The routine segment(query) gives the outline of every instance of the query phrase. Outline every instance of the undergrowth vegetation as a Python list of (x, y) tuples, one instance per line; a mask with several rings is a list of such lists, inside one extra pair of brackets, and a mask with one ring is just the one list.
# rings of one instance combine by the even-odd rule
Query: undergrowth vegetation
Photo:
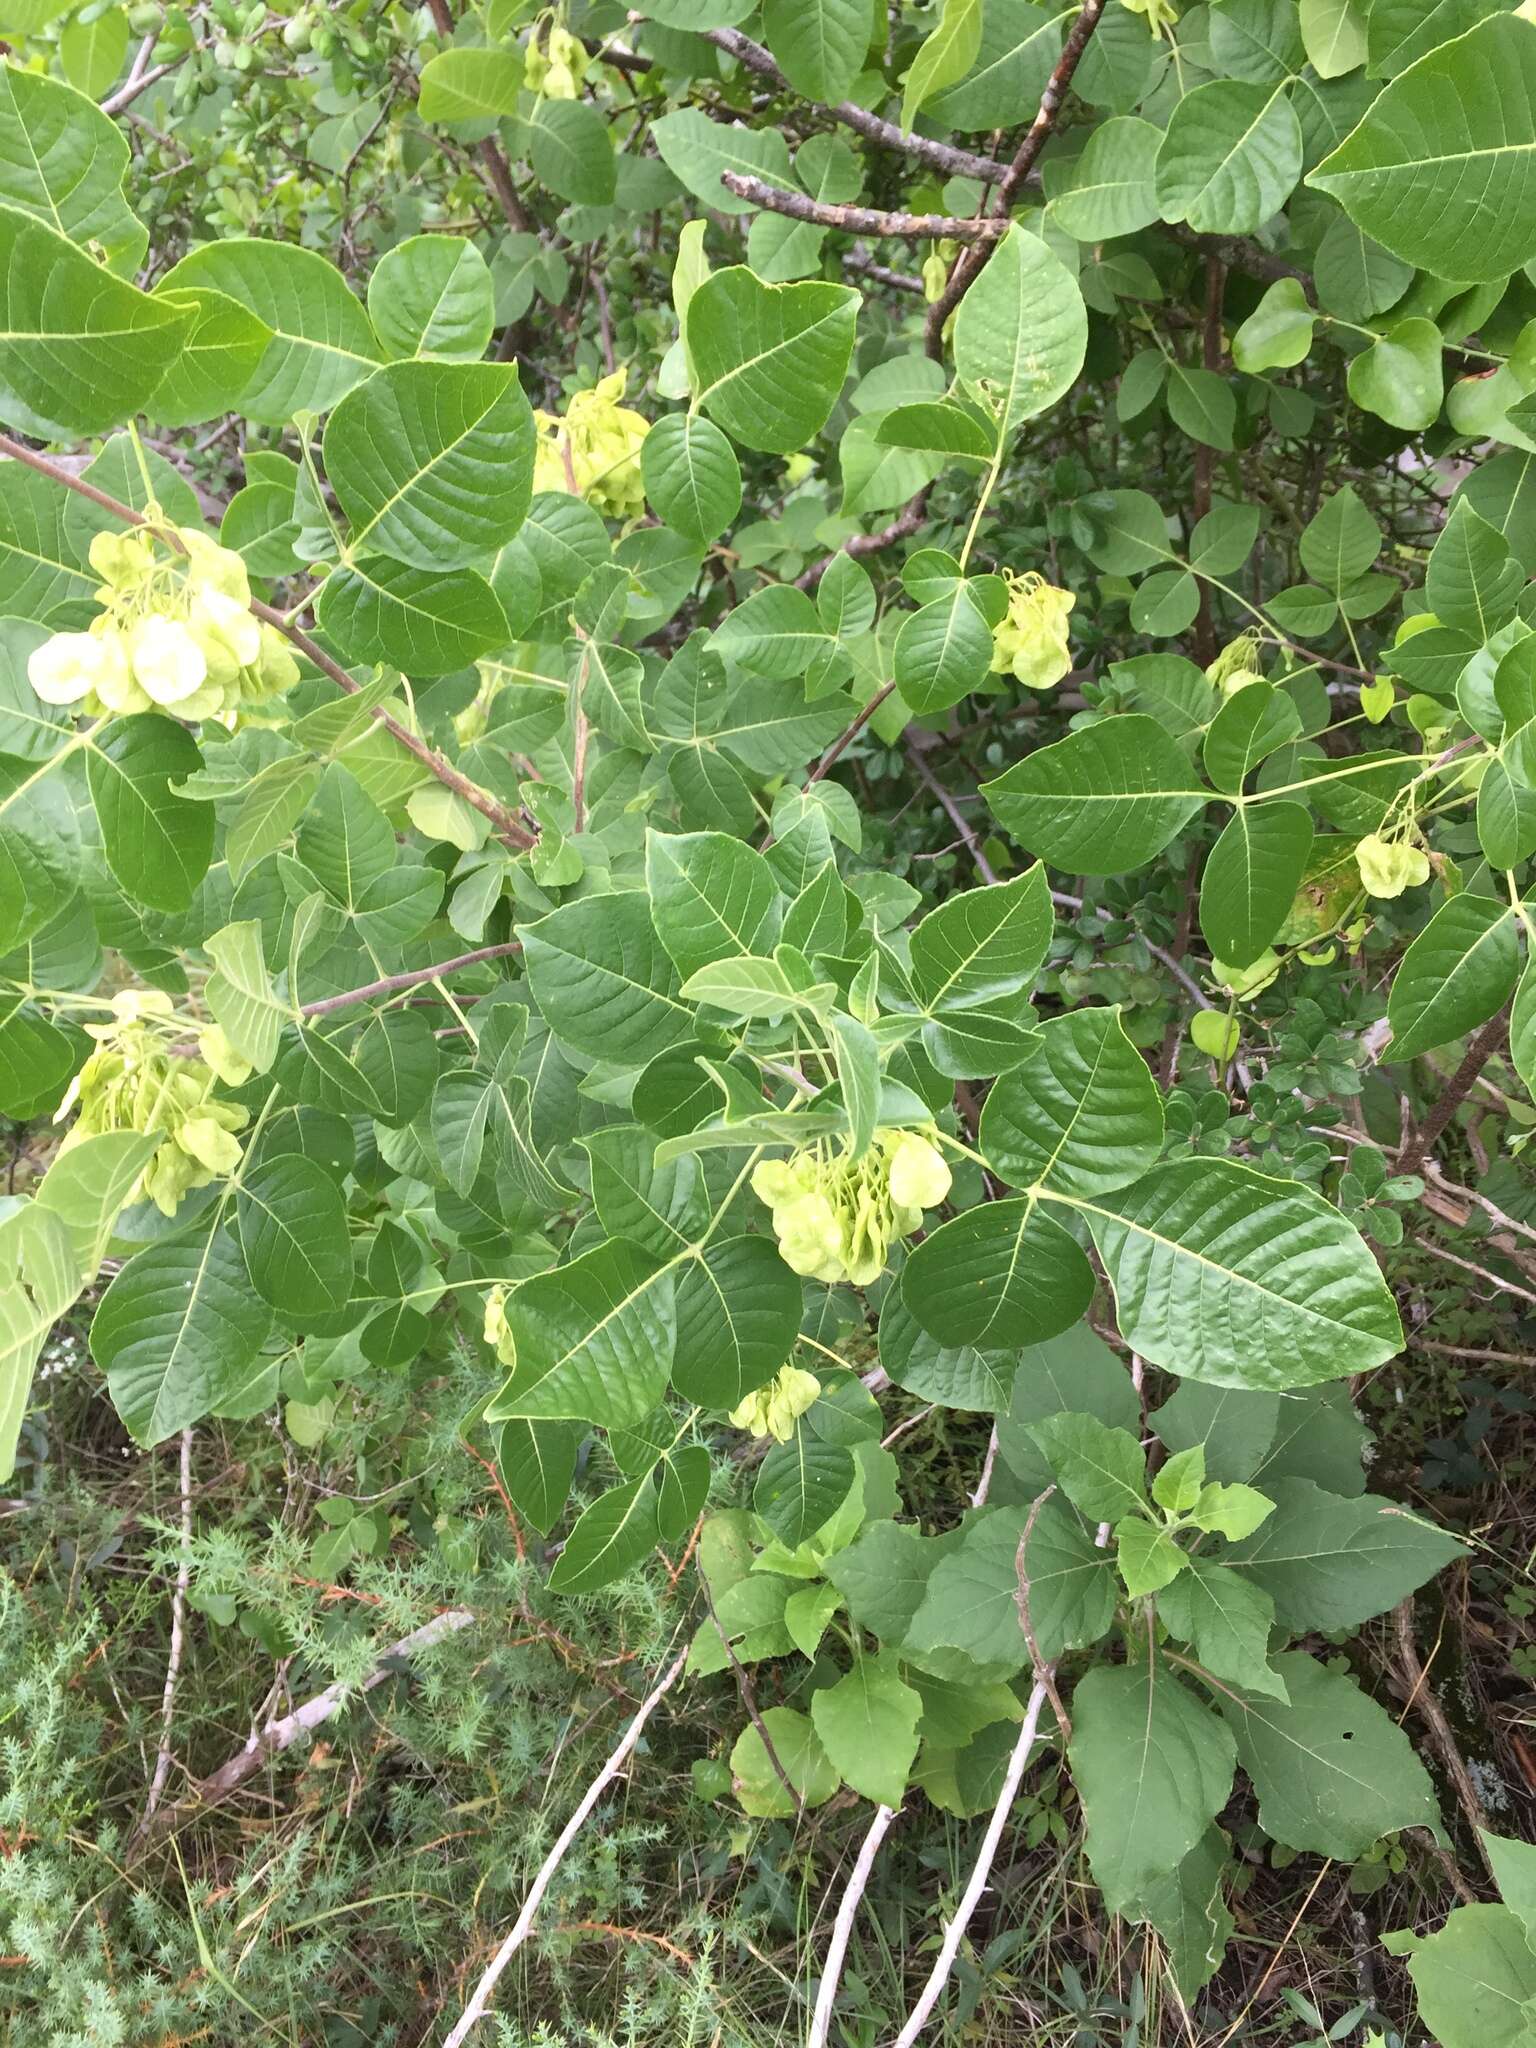
[(1492, 0), (676, 0), (297, 7), (0, 0), (0, 1110), (11, 1134), (0, 1238), (0, 2015), (16, 2048), (643, 2044), (911, 2048), (918, 2040), (1090, 2048), (1528, 2048), (1536, 2040), (1535, 933), (1536, 25)]

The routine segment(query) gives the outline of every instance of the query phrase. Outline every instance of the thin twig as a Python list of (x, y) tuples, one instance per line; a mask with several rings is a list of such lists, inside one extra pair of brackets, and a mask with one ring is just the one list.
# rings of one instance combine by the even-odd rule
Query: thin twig
[(339, 1009), (426, 983), (445, 975), (495, 958), (521, 953), (521, 941), (509, 941), (480, 948), (429, 967), (384, 977), (349, 991), (302, 1005), (299, 1014), (307, 1018), (328, 1014)]
[[(951, 175), (977, 179), (986, 184), (998, 183), (1006, 174), (1006, 167), (997, 161), (947, 143), (907, 131), (848, 100), (832, 104), (811, 103), (833, 118), (882, 146), (913, 157)], [(704, 30), (704, 37), (779, 89), (788, 89), (788, 83), (769, 51), (736, 29)]]
[(932, 772), (910, 730), (905, 741), (906, 753), (919, 778), (938, 802), (962, 839), (977, 871), (987, 885), (997, 884), (999, 878), (986, 856), (974, 829), (961, 811), (954, 797)]
[[(1105, 0), (1086, 0), (1065, 41), (1062, 52), (1041, 97), (1036, 114), (992, 200), (991, 216), (1006, 222), (1016, 200), (1054, 128), (1062, 104), (1082, 56), (1103, 12)], [(942, 358), (944, 328), (951, 314), (992, 253), (997, 241), (988, 239), (962, 251), (938, 300), (931, 307), (927, 317), (925, 339), (928, 353), (936, 359)]]
[(817, 561), (795, 578), (795, 587), (808, 591), (813, 590), (839, 553), (846, 553), (857, 559), (880, 552), (915, 533), (922, 524), (926, 514), (929, 486), (924, 486), (906, 504), (896, 518), (885, 527), (869, 534), (856, 534), (836, 550)]
[(209, 1776), (197, 1782), (185, 1798), (161, 1809), (156, 1818), (157, 1829), (188, 1806), (208, 1807), (229, 1797), (273, 1757), (281, 1753), (335, 1715), (352, 1696), (367, 1693), (397, 1674), (401, 1662), (475, 1622), (478, 1617), (467, 1609), (447, 1609), (384, 1650), (372, 1670), (356, 1685), (339, 1679), (288, 1714), (253, 1731), (244, 1746)]
[(893, 682), (884, 685), (874, 693), (840, 735), (830, 744), (808, 776), (808, 782), (814, 782), (824, 778), (836, 761), (894, 690), (895, 686)]
[(161, 1737), (145, 1810), (135, 1832), (135, 1841), (142, 1839), (151, 1826), (169, 1776), (173, 1754), (172, 1734), (176, 1691), (184, 1647), (186, 1601), (190, 1581), (193, 1496), (191, 1467), (193, 1431), (189, 1426), (181, 1432), (179, 1462), (181, 1554), (171, 1604), (170, 1641), (162, 1696)]
[[(380, 706), (373, 706), (369, 715), (437, 779), (490, 821), (500, 837), (521, 848), (531, 847), (536, 841), (509, 811)], [(0, 432), (0, 453), (37, 471), (61, 487), (82, 496), (130, 527), (148, 523), (140, 512), (71, 472), (67, 467), (6, 434)], [(282, 612), (254, 599), (249, 606), (253, 615), (281, 633), (345, 694), (358, 695), (361, 685), (330, 655)]]
[(759, 1711), (750, 1679), (718, 1617), (706, 1576), (702, 1571), (699, 1575), (699, 1584), (710, 1619), (720, 1639), (722, 1648), (733, 1672), (741, 1704), (758, 1736), (768, 1761), (797, 1814), (803, 1810), (803, 1797), (789, 1777), (779, 1757)]
[(1417, 1235), (1411, 1240), (1418, 1248), (1437, 1258), (1460, 1268), (1487, 1282), (1499, 1290), (1536, 1306), (1536, 1293), (1500, 1277), (1488, 1269), (1436, 1245), (1425, 1237)]
[(810, 2027), (805, 2048), (825, 2048), (844, 1962), (854, 1922), (881, 1843), (899, 1811), (883, 1804), (877, 1807), (840, 1900), (822, 1972)]
[(484, 2017), (496, 1985), (511, 1959), (531, 1931), (538, 1909), (561, 1862), (591, 1811), (620, 1771), (637, 1743), (652, 1712), (683, 1672), (689, 1653), (680, 1652), (640, 1706), (611, 1755), (587, 1789), (537, 1873), (514, 1926), (486, 1968), (460, 2018), (444, 2040), (443, 2048), (460, 2048), (477, 2022)]
[(1472, 1039), (1460, 1064), (1433, 1105), (1400, 1152), (1398, 1164), (1400, 1173), (1414, 1173), (1444, 1131), (1489, 1059), (1502, 1043), (1508, 1028), (1510, 1005), (1506, 1004)]
[(973, 1509), (979, 1508), (985, 1504), (989, 1494), (999, 1449), (999, 1434), (995, 1421), (990, 1434), (978, 1483), (971, 1496), (970, 1504)]
[(1018, 1740), (1015, 1744), (997, 1801), (986, 1830), (979, 1855), (954, 1916), (946, 1928), (937, 1958), (919, 1998), (891, 2048), (913, 2048), (937, 2003), (957, 1957), (963, 1936), (987, 1883), (1006, 1820), (1012, 1808), (1036, 1737), (1040, 1715), (1049, 1693), (1042, 1674), (1032, 1688)]
[(1054, 1667), (1043, 1659), (1032, 1622), (1027, 1554), (1030, 1540), (1040, 1511), (1057, 1489), (1051, 1483), (1031, 1503), (1017, 1548), (1015, 1561), (1016, 1579), (1015, 1601), (1032, 1664), (1050, 1700), (1063, 1742), (1070, 1741), (1071, 1724), (1055, 1684)]
[(757, 177), (728, 170), (721, 173), (721, 183), (726, 189), (757, 208), (825, 228), (838, 229), (848, 233), (915, 240), (944, 238), (971, 241), (994, 240), (1007, 229), (1006, 218), (904, 213), (850, 204), (830, 204), (767, 182)]
[(1414, 1628), (1414, 1598), (1409, 1594), (1393, 1610), (1393, 1622), (1400, 1664), (1409, 1686), (1408, 1706), (1418, 1710), (1454, 1789), (1489, 1876), (1497, 1882), (1483, 1838), (1487, 1817), (1468, 1769), (1418, 1651)]

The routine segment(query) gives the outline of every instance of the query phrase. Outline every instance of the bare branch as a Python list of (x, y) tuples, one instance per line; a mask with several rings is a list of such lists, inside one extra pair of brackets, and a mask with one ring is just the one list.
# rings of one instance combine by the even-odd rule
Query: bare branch
[[(847, 100), (834, 104), (810, 103), (878, 145), (913, 157), (949, 174), (977, 179), (986, 184), (997, 184), (1006, 174), (1006, 166), (995, 160), (903, 129)], [(792, 90), (769, 51), (736, 29), (704, 30), (705, 37), (779, 90)]]
[(826, 2048), (843, 1965), (857, 1911), (866, 1888), (879, 1847), (899, 1811), (883, 1804), (877, 1806), (838, 1906), (805, 2048)]
[(166, 1785), (172, 1761), (172, 1734), (175, 1698), (184, 1645), (186, 1602), (190, 1579), (192, 1522), (192, 1484), (191, 1463), (193, 1432), (189, 1426), (181, 1432), (179, 1460), (181, 1555), (172, 1599), (169, 1649), (162, 1697), (161, 1738), (145, 1809), (134, 1835), (134, 1842), (141, 1841), (150, 1829)]
[(986, 856), (974, 829), (961, 811), (953, 795), (941, 784), (928, 765), (921, 748), (909, 730), (905, 743), (907, 755), (920, 779), (935, 798), (959, 834), (979, 875), (986, 884), (996, 884), (999, 878)]
[[(379, 705), (369, 715), (437, 779), (490, 821), (500, 838), (525, 849), (537, 842), (514, 815)], [(73, 473), (65, 465), (29, 447), (9, 434), (0, 433), (0, 453), (33, 469), (64, 488), (82, 496), (129, 526), (146, 524), (143, 514)], [(345, 694), (358, 695), (360, 685), (328, 652), (283, 613), (256, 599), (249, 605), (252, 614), (282, 634)]]
[(463, 2013), (443, 2042), (443, 2048), (461, 2048), (476, 2023), (485, 2016), (499, 1978), (530, 1932), (543, 1897), (570, 1846), (602, 1794), (615, 1779), (635, 1747), (653, 1710), (682, 1674), (688, 1655), (686, 1650), (678, 1655), (640, 1706), (611, 1755), (587, 1789), (540, 1868), (528, 1892), (517, 1921), (481, 1977)]
[[(1065, 41), (1060, 58), (1044, 90), (1034, 118), (992, 200), (991, 214), (1006, 222), (1017, 197), (1032, 174), (1038, 158), (1053, 130), (1061, 107), (1082, 56), (1103, 12), (1105, 0), (1087, 0)], [(949, 317), (992, 253), (996, 241), (987, 241), (961, 252), (943, 293), (929, 310), (925, 336), (928, 353), (936, 359), (942, 357), (944, 328)]]
[(521, 953), (521, 941), (509, 941), (480, 948), (428, 967), (384, 977), (349, 991), (303, 1005), (299, 1014), (305, 1017), (326, 1015), (346, 1007), (433, 981), (444, 975), (496, 958)]
[(995, 240), (1007, 227), (1007, 219), (904, 213), (853, 205), (837, 205), (817, 201), (802, 193), (777, 186), (756, 177), (728, 170), (721, 173), (721, 184), (734, 195), (762, 209), (825, 228), (839, 229), (848, 233), (911, 239)]
[(950, 1975), (969, 1921), (984, 1891), (1008, 1815), (1012, 1809), (1036, 1736), (1041, 1712), (1047, 1698), (1047, 1686), (1042, 1676), (1032, 1688), (1021, 1729), (1006, 1771), (999, 1797), (987, 1826), (981, 1850), (955, 1914), (945, 1930), (939, 1954), (916, 2004), (893, 2044), (893, 2048), (912, 2048), (920, 2037)]

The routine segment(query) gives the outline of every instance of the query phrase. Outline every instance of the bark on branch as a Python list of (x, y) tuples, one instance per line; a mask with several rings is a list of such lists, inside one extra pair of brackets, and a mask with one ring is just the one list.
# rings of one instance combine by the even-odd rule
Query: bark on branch
[(752, 176), (728, 170), (721, 174), (721, 184), (736, 196), (757, 207), (809, 224), (856, 234), (916, 240), (944, 238), (973, 241), (994, 241), (1007, 227), (1006, 219), (906, 213), (846, 204), (829, 204)]

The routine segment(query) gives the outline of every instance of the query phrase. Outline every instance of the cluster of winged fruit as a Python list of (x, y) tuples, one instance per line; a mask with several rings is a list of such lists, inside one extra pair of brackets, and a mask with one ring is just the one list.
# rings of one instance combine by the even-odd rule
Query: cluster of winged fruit
[(577, 98), (590, 62), (589, 53), (579, 38), (553, 18), (547, 24), (544, 47), (540, 46), (536, 26), (529, 38), (525, 55), (524, 85), (541, 98), (572, 100)]
[(797, 1421), (817, 1400), (821, 1391), (820, 1383), (814, 1375), (795, 1366), (785, 1366), (764, 1386), (751, 1392), (730, 1414), (732, 1424), (759, 1437), (770, 1436), (779, 1442), (787, 1442), (793, 1437)]
[(884, 1270), (890, 1242), (921, 1227), (923, 1211), (944, 1201), (951, 1186), (950, 1169), (931, 1141), (913, 1131), (880, 1129), (863, 1155), (856, 1155), (851, 1140), (821, 1140), (794, 1153), (788, 1160), (763, 1162), (753, 1171), (752, 1191), (771, 1208), (781, 1256), (794, 1271), (808, 1278), (868, 1287)]
[(1037, 573), (1005, 571), (1008, 587), (1008, 608), (993, 633), (992, 673), (1009, 673), (1029, 689), (1044, 690), (1056, 685), (1072, 668), (1067, 622), (1076, 600), (1073, 594), (1049, 583)]
[(535, 493), (553, 491), (574, 494), (610, 516), (624, 520), (644, 513), (646, 501), (639, 454), (651, 424), (640, 414), (618, 403), (625, 391), (627, 372), (622, 366), (591, 389), (574, 394), (563, 418), (537, 410), (533, 416), (538, 430), (533, 487)]
[(153, 509), (145, 524), (131, 533), (99, 532), (91, 542), (88, 559), (102, 581), (94, 596), (104, 610), (87, 631), (57, 633), (31, 653), (27, 674), (38, 697), (49, 704), (77, 706), (89, 716), (102, 717), (161, 710), (187, 720), (217, 719), (233, 729), (243, 710), (292, 686), (299, 668), (281, 634), (252, 614), (248, 576), (242, 558), (196, 529), (170, 527)]
[(241, 1063), (230, 1056), (218, 1026), (203, 1035), (202, 1046), (220, 1060), (220, 1072), (201, 1058), (180, 1056), (170, 1049), (178, 1030), (171, 997), (163, 992), (126, 990), (113, 997), (111, 1021), (85, 1027), (99, 1043), (78, 1073), (56, 1115), (57, 1122), (78, 1108), (78, 1116), (59, 1149), (62, 1153), (81, 1140), (111, 1131), (161, 1136), (163, 1140), (145, 1168), (137, 1192), (171, 1218), (187, 1192), (234, 1173), (243, 1150), (235, 1134), (249, 1121), (245, 1108), (212, 1097), (217, 1080), (241, 1078)]

